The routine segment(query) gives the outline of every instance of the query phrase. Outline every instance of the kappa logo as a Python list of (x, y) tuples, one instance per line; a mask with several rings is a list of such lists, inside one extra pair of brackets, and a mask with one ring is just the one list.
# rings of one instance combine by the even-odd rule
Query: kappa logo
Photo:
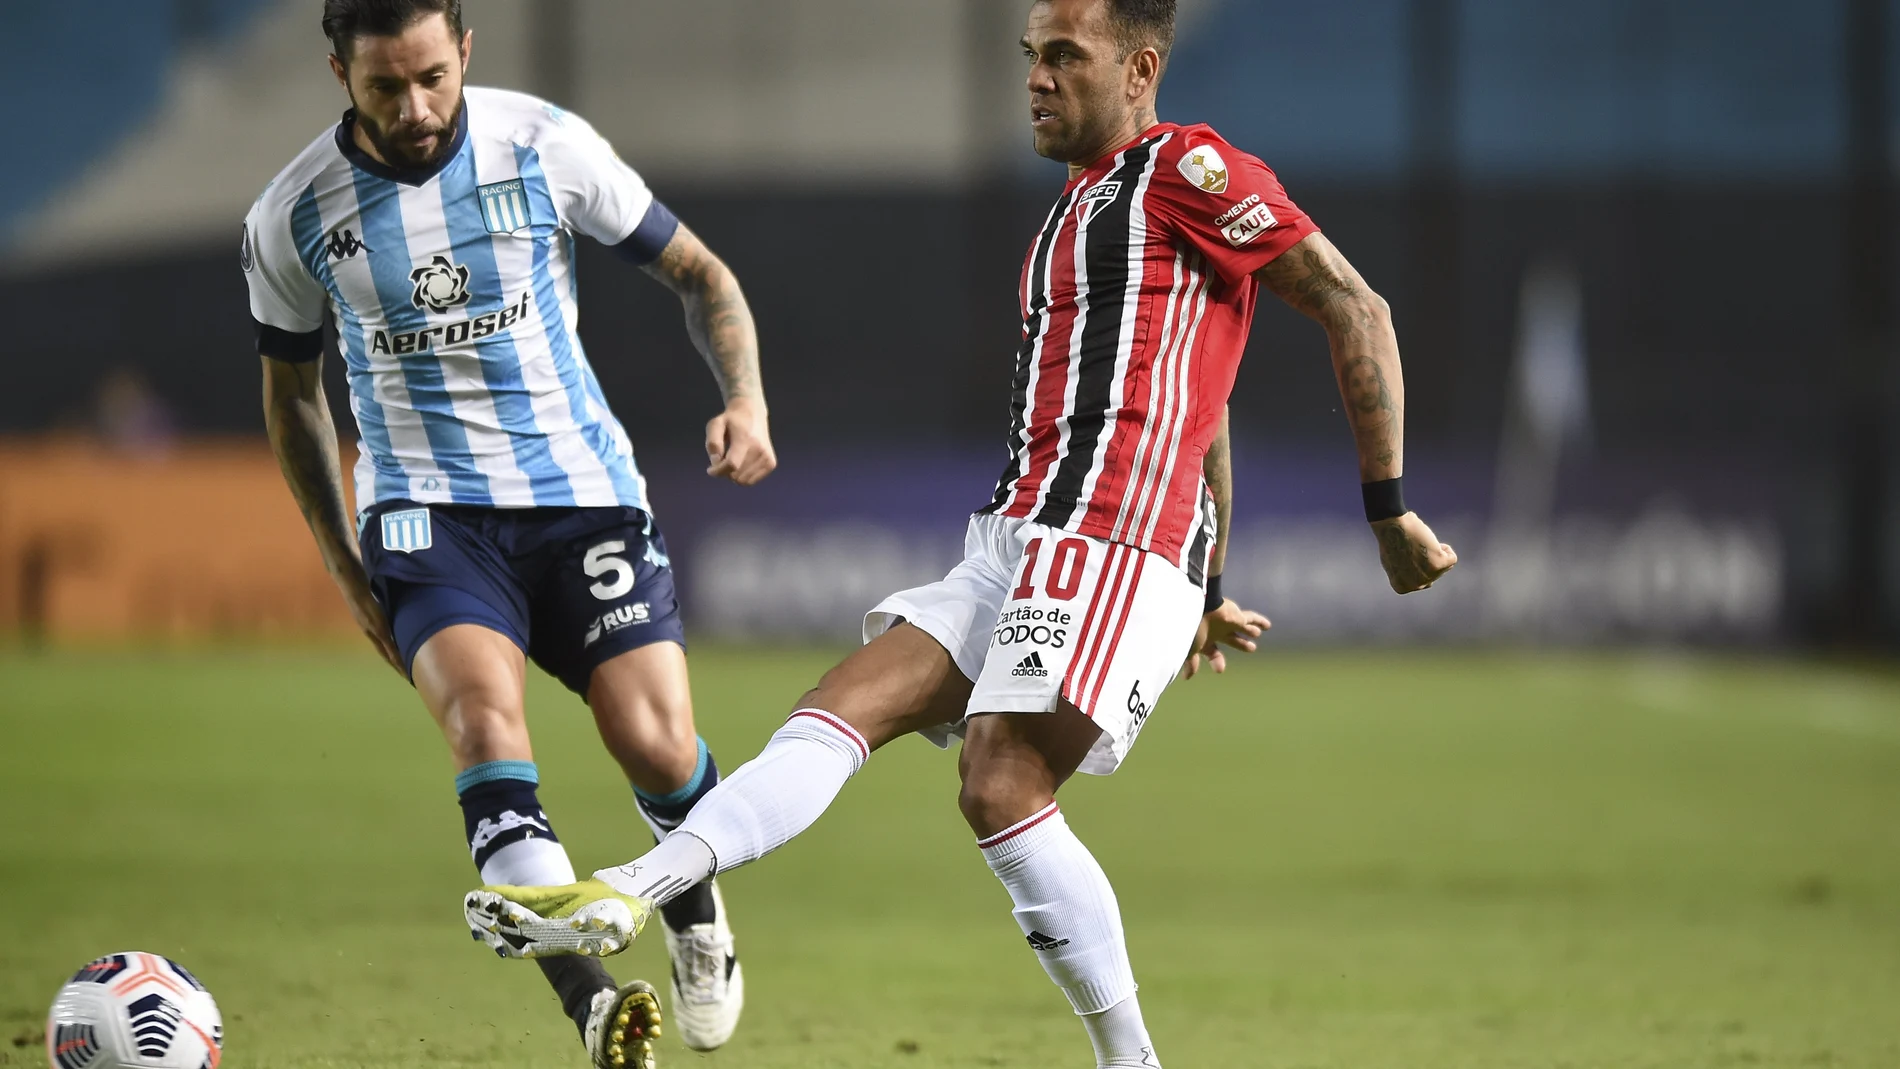
[(1229, 168), (1218, 152), (1212, 146), (1203, 146), (1191, 150), (1182, 158), (1178, 165), (1179, 172), (1192, 184), (1203, 191), (1212, 194), (1218, 194), (1227, 191), (1229, 180)]
[(325, 254), (327, 258), (337, 261), (353, 258), (360, 252), (375, 252), (371, 248), (364, 244), (356, 237), (351, 229), (339, 228), (329, 233)]
[(470, 840), (471, 858), (478, 857), (481, 851), (498, 838), (511, 832), (526, 829), (525, 838), (532, 838), (536, 830), (552, 838), (552, 834), (543, 814), (522, 815), (513, 810), (505, 810), (494, 818), (482, 818)]
[(1039, 952), (1048, 952), (1070, 944), (1070, 940), (1066, 938), (1056, 938), (1046, 935), (1038, 930), (1033, 930), (1025, 937), (1028, 944), (1035, 950)]
[(1050, 675), (1043, 662), (1038, 651), (1033, 651), (1012, 670), (1012, 676), (1019, 677), (1046, 678)]
[(648, 623), (651, 618), (650, 603), (642, 602), (609, 609), (590, 626), (584, 639), (583, 648), (590, 647), (602, 637), (626, 627)]
[(410, 276), (415, 286), (411, 303), (418, 309), (425, 308), (440, 313), (468, 303), (470, 297), (467, 286), (470, 273), (466, 266), (455, 264), (445, 256), (435, 255), (429, 265), (415, 269)]
[(247, 223), (245, 223), (242, 232), (240, 252), (240, 266), (245, 273), (253, 272), (255, 265), (255, 258), (252, 237)]

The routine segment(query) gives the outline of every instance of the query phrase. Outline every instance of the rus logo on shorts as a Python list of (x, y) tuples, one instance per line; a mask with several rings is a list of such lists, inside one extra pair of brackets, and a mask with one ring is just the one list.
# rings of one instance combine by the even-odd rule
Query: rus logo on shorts
[(424, 508), (386, 512), (381, 518), (383, 548), (388, 551), (409, 553), (429, 549), (432, 545), (432, 528), (429, 509)]

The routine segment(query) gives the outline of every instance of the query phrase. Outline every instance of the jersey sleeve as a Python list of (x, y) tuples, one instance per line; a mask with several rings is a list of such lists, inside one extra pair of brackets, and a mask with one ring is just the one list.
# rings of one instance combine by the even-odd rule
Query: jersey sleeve
[(640, 175), (618, 157), (610, 143), (578, 116), (560, 112), (543, 149), (543, 166), (563, 225), (611, 247), (636, 263), (645, 264), (655, 260), (677, 232), (678, 219), (656, 199)]
[(320, 350), (322, 319), (328, 295), (300, 259), (291, 233), (288, 212), (275, 209), (268, 195), (253, 206), (243, 226), (240, 261), (247, 283), (251, 313), (257, 327), (259, 353), (293, 361), (316, 359)]
[(1178, 241), (1199, 251), (1224, 279), (1238, 282), (1273, 261), (1319, 228), (1290, 198), (1272, 170), (1260, 160), (1206, 134), (1187, 131), (1164, 148), (1151, 184), (1154, 201)]

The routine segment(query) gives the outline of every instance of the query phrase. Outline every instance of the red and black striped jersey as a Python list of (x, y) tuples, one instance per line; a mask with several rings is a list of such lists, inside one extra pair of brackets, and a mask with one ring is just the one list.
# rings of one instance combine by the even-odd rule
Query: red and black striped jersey
[(1030, 247), (1020, 285), (1023, 331), (1013, 386), (1010, 458), (987, 512), (1016, 517), (1155, 552), (1197, 573), (1213, 531), (1201, 467), (1228, 400), (1249, 331), (1258, 285), (1251, 275), (1317, 229), (1262, 162), (1227, 143), (1207, 126), (1161, 123), (1071, 180)]

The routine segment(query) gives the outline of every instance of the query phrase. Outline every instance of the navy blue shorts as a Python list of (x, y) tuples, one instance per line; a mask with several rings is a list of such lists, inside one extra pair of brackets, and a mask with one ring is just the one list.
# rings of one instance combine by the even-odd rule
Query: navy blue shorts
[(478, 624), (508, 636), (527, 656), (573, 691), (585, 698), (594, 668), (621, 653), (663, 640), (685, 645), (679, 604), (663, 537), (647, 513), (629, 507), (499, 509), (483, 507), (420, 504), (400, 500), (379, 503), (369, 510), (360, 532), (361, 550), (373, 591), (388, 616), (406, 671), (423, 643), (448, 625)]

